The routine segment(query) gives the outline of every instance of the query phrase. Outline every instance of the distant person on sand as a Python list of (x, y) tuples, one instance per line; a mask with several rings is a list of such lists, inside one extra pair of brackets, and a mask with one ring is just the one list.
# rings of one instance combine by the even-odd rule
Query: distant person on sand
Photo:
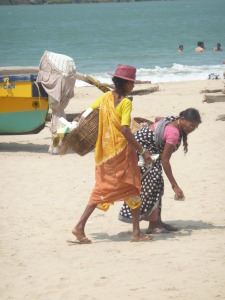
[(204, 50), (204, 42), (198, 42), (197, 45), (196, 49), (195, 47), (195, 52), (200, 53), (198, 52), (203, 52)]
[(221, 44), (219, 43), (216, 44), (218, 45), (214, 48), (214, 52), (219, 51), (223, 51), (222, 47), (221, 49)]
[(183, 45), (179, 45), (179, 47), (178, 52), (182, 52), (183, 50)]
[(137, 151), (142, 154), (146, 163), (151, 163), (152, 161), (150, 152), (141, 145), (135, 138), (130, 129), (130, 117), (132, 109), (132, 101), (126, 97), (132, 90), (134, 86), (136, 74), (136, 70), (134, 67), (125, 65), (118, 65), (117, 69), (114, 74), (108, 73), (113, 76), (112, 80), (116, 88), (100, 96), (91, 106), (92, 109), (99, 109), (99, 124), (98, 135), (95, 148), (95, 178), (96, 182), (88, 203), (80, 219), (71, 232), (78, 238), (75, 242), (81, 244), (88, 244), (92, 241), (85, 236), (85, 226), (88, 219), (94, 211), (96, 207), (105, 211), (116, 201), (124, 201), (131, 210), (133, 225), (133, 230), (131, 238), (132, 242), (149, 241), (153, 238), (141, 233), (139, 226), (139, 222), (141, 199), (140, 201), (141, 182), (140, 169), (138, 165)]
[[(150, 168), (146, 166), (141, 167), (141, 173), (142, 177), (141, 186), (141, 201), (140, 220), (144, 220), (150, 222), (146, 234), (157, 233), (165, 233), (177, 230), (177, 228), (169, 224), (162, 222), (161, 213), (162, 201), (162, 197), (164, 193), (163, 169), (167, 177), (175, 194), (176, 200), (182, 199), (184, 194), (174, 177), (170, 163), (172, 155), (179, 147), (182, 140), (183, 142), (184, 152), (187, 153), (188, 149), (187, 136), (197, 128), (201, 122), (199, 111), (193, 108), (189, 108), (179, 113), (179, 116), (171, 116), (164, 118), (157, 117), (154, 124), (144, 127), (135, 133), (135, 137), (142, 146), (145, 149), (149, 151), (154, 155), (159, 154), (159, 158), (153, 164)], [(124, 202), (119, 214), (119, 220), (128, 223), (132, 223), (132, 215), (129, 207)], [(180, 163), (181, 169), (182, 167), (182, 163)], [(185, 177), (185, 169), (184, 172)]]

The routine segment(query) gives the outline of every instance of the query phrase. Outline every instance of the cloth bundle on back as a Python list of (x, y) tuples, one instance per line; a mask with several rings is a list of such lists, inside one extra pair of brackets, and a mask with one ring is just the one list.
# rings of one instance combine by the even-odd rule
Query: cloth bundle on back
[[(73, 59), (68, 56), (47, 51), (45, 51), (41, 59), (39, 67), (39, 74), (38, 72), (37, 82), (41, 82), (43, 87), (49, 96), (49, 106), (52, 111), (51, 126), (52, 140), (54, 139), (54, 135), (56, 134), (59, 123), (59, 117), (66, 117), (64, 111), (68, 104), (70, 99), (74, 96), (74, 89), (76, 78), (76, 67)], [(59, 150), (58, 145), (54, 145), (53, 140), (49, 148), (49, 152), (52, 154), (58, 154)]]

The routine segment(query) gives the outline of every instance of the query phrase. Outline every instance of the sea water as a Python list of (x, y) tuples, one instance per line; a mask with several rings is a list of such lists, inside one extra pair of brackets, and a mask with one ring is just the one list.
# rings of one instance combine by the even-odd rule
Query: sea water
[[(0, 6), (0, 66), (38, 66), (45, 50), (67, 55), (73, 58), (78, 72), (91, 75), (103, 82), (112, 82), (107, 72), (113, 72), (119, 63), (132, 65), (137, 68), (137, 79), (144, 80), (150, 80), (154, 83), (185, 80), (199, 80), (208, 79), (208, 75), (212, 73), (218, 74), (219, 78), (223, 78), (225, 54), (225, 0), (175, 0), (173, 1), (156, 1), (138, 2), (90, 4), (46, 5), (8, 6)], [(203, 41), (205, 45), (205, 51), (201, 53), (194, 53), (198, 41)], [(214, 52), (213, 49), (219, 42), (224, 51)], [(183, 44), (184, 48), (182, 53), (177, 52), (179, 44)], [(85, 84), (78, 81), (78, 85)]]

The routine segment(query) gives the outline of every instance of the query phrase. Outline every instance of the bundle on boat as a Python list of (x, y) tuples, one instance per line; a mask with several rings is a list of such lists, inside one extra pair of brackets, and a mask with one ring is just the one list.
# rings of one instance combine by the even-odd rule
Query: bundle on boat
[(153, 124), (153, 123), (155, 123), (150, 120), (140, 117), (134, 117), (133, 119), (132, 117), (131, 124), (131, 131), (133, 134), (139, 130), (144, 126), (149, 126)]
[(87, 111), (82, 115), (80, 120), (78, 126), (63, 138), (60, 153), (62, 155), (66, 154), (69, 150), (71, 150), (75, 152), (81, 156), (85, 155), (95, 148), (95, 146), (98, 134), (99, 118), (99, 109), (96, 109), (91, 111)]

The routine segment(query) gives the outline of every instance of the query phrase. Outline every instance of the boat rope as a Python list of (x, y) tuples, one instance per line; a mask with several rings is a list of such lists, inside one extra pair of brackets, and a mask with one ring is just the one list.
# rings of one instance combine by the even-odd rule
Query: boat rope
[(35, 81), (34, 82), (34, 83), (36, 86), (38, 90), (39, 96), (39, 101), (40, 109), (43, 121), (45, 124), (45, 119), (44, 114), (42, 110), (41, 101), (41, 95), (38, 83)]
[(3, 79), (4, 83), (4, 89), (9, 89), (10, 87), (9, 82), (9, 78), (5, 78)]

